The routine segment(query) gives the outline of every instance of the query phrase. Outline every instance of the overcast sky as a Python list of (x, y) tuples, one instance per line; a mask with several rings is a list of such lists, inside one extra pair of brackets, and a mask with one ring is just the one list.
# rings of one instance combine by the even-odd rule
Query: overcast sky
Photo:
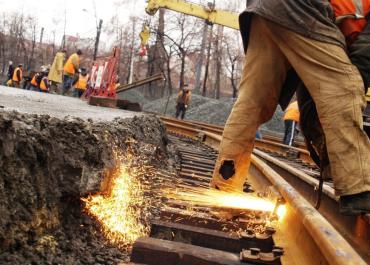
[[(45, 41), (52, 41), (52, 33), (55, 29), (57, 33), (57, 40), (63, 36), (65, 15), (64, 17), (65, 9), (67, 15), (66, 34), (75, 36), (78, 34), (82, 37), (95, 37), (96, 33), (96, 18), (93, 4), (94, 0), (0, 0), (0, 12), (9, 12), (14, 11), (32, 15), (37, 17), (39, 26), (45, 28)], [(145, 5), (145, 0), (139, 0), (125, 1), (130, 3), (123, 7), (117, 8), (117, 0), (95, 0), (97, 17), (98, 19), (102, 18), (105, 23), (108, 23), (111, 17), (117, 14), (123, 22), (129, 19), (130, 14), (146, 16), (144, 9)]]
[[(39, 30), (43, 27), (45, 28), (44, 41), (49, 43), (53, 42), (54, 30), (56, 33), (56, 43), (61, 43), (64, 30), (65, 14), (66, 12), (66, 35), (79, 36), (85, 38), (94, 38), (96, 35), (96, 21), (103, 18), (103, 29), (114, 15), (118, 15), (122, 24), (129, 20), (130, 15), (135, 15), (145, 19), (147, 18), (145, 11), (146, 0), (0, 0), (0, 12), (22, 12), (25, 14), (29, 14), (37, 18)], [(240, 4), (238, 0), (216, 0), (216, 4), (221, 8), (230, 8), (230, 4), (233, 2)], [(110, 43), (108, 36), (103, 32), (101, 40), (106, 43)], [(206, 3), (211, 0), (191, 0), (191, 2), (200, 3)], [(125, 2), (125, 5), (116, 5), (120, 2)], [(96, 8), (96, 17), (95, 14), (94, 1)]]

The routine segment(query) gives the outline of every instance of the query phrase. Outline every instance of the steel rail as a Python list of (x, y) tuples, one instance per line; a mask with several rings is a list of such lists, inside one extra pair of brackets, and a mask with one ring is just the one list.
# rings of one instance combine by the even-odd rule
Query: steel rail
[[(257, 148), (268, 149), (279, 153), (285, 155), (288, 153), (294, 153), (298, 159), (304, 161), (309, 164), (314, 165), (314, 163), (310, 156), (309, 152), (305, 149), (288, 146), (278, 142), (271, 140), (267, 139), (262, 140), (256, 139), (255, 141), (255, 145)], [(188, 121), (183, 121), (167, 117), (160, 116), (161, 120), (167, 125), (175, 128), (177, 127), (184, 127), (196, 129), (199, 133), (206, 132), (212, 133), (218, 135), (222, 135), (223, 130), (219, 126), (209, 125), (204, 123)], [(276, 139), (275, 137), (271, 139)]]
[[(361, 257), (339, 232), (294, 188), (259, 157), (256, 155), (261, 155), (261, 151), (256, 151), (252, 157), (251, 170), (253, 176), (254, 174), (253, 184), (260, 185), (268, 183), (277, 189), (287, 202), (288, 210), (286, 224), (280, 227), (283, 237), (276, 235), (275, 239), (287, 248), (291, 250), (290, 255), (283, 260), (283, 264), (291, 264), (292, 260), (303, 263), (294, 263), (297, 264), (309, 264), (304, 259), (310, 260), (312, 255), (316, 255), (311, 264), (334, 264), (341, 265), (356, 264), (367, 264)], [(198, 129), (194, 124), (173, 122), (162, 118), (169, 132), (200, 140), (205, 144), (216, 149), (218, 148), (221, 140), (221, 135), (213, 130), (207, 130), (204, 125), (202, 129)], [(326, 186), (325, 192), (332, 195), (332, 191)], [(296, 257), (301, 257), (301, 261)]]

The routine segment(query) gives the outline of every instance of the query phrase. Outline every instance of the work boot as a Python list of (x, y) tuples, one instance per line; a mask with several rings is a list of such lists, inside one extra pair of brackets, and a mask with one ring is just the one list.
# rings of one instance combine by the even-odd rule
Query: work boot
[(361, 193), (358, 194), (345, 196), (341, 196), (339, 201), (340, 207), (340, 213), (344, 215), (357, 215), (366, 214), (370, 213), (370, 191), (365, 192)]

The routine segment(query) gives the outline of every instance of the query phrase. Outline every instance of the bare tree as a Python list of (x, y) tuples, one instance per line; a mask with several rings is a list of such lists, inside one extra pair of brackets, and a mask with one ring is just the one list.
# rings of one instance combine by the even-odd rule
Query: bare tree
[[(164, 74), (167, 72), (167, 78), (166, 80), (170, 82), (168, 88), (172, 91), (171, 77), (169, 74), (168, 69), (172, 55), (171, 53), (172, 51), (171, 46), (168, 54), (164, 43), (165, 21), (165, 10), (161, 9), (159, 12), (158, 24), (155, 28), (156, 30), (152, 32), (155, 37), (155, 44), (149, 49), (148, 60), (148, 76), (150, 76), (160, 72)], [(149, 92), (152, 98), (157, 98), (163, 96), (165, 91), (165, 87), (159, 82), (153, 82), (148, 85)], [(168, 67), (166, 72), (165, 69), (165, 64)]]
[(216, 77), (214, 86), (215, 90), (215, 97), (216, 99), (220, 99), (220, 89), (221, 81), (222, 61), (222, 43), (224, 27), (219, 25), (217, 28), (217, 35), (215, 39), (215, 49), (214, 53), (215, 63), (216, 67), (215, 68), (216, 73), (215, 74)]
[(213, 26), (212, 26), (209, 32), (208, 41), (207, 53), (205, 71), (203, 84), (202, 91), (202, 96), (205, 97), (207, 96), (207, 84), (208, 80), (209, 72), (211, 57), (212, 42), (213, 36)]
[(200, 20), (181, 14), (177, 14), (172, 16), (170, 20), (172, 24), (172, 32), (175, 28), (176, 34), (170, 35), (171, 31), (168, 31), (168, 33), (164, 33), (164, 36), (172, 43), (176, 53), (180, 61), (180, 69), (179, 86), (181, 90), (184, 86), (185, 82), (186, 60), (189, 54), (196, 51), (199, 46), (199, 42), (197, 36), (201, 35), (199, 31)]
[(233, 92), (232, 97), (235, 98), (237, 97), (238, 89), (238, 83), (240, 79), (241, 70), (241, 66), (244, 56), (238, 40), (239, 36), (239, 32), (230, 32), (223, 40), (223, 44), (226, 48), (225, 55), (226, 59), (225, 68), (228, 74), (228, 77), (230, 81)]

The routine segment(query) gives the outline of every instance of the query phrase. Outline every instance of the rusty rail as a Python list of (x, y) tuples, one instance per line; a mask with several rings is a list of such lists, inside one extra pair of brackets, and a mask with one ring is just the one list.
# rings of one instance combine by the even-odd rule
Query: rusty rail
[(152, 82), (158, 81), (165, 80), (165, 79), (164, 75), (160, 73), (141, 80), (136, 81), (130, 84), (124, 85), (119, 86), (116, 90), (117, 95), (119, 93), (120, 93), (142, 86)]
[[(252, 160), (251, 173), (255, 186), (260, 186), (267, 183), (274, 186), (286, 200), (288, 204), (287, 227), (281, 227), (281, 232), (286, 239), (280, 238), (281, 242), (291, 248), (292, 252), (282, 260), (282, 264), (292, 264), (291, 261), (300, 262), (294, 264), (319, 264), (317, 263), (307, 263), (307, 261), (297, 259), (297, 256), (303, 257), (308, 260), (322, 264), (367, 264), (353, 248), (354, 245), (357, 248), (356, 242), (350, 242), (352, 246), (347, 241), (323, 216), (312, 207), (310, 203), (287, 182), (283, 177), (278, 174), (268, 165), (261, 159), (267, 159), (263, 152), (256, 150)], [(174, 122), (168, 119), (163, 119), (169, 132), (199, 140), (211, 147), (217, 149), (221, 139), (221, 130), (204, 124), (197, 124)], [(301, 172), (297, 171), (290, 174), (300, 175), (299, 182), (304, 182), (312, 186), (318, 185), (313, 178)], [(327, 196), (333, 201), (337, 198), (334, 196), (333, 189), (328, 186), (324, 190)], [(352, 231), (341, 231), (342, 233), (349, 232), (358, 234), (356, 227), (352, 227)], [(334, 216), (327, 216), (335, 225), (337, 220), (330, 219)], [(264, 142), (264, 148), (269, 148), (269, 142)], [(285, 146), (281, 146), (274, 144), (274, 148), (285, 148)], [(367, 248), (367, 254), (365, 250), (365, 257), (369, 262), (368, 252)], [(311, 259), (314, 252), (317, 257), (313, 260)], [(279, 235), (275, 236), (279, 243)], [(306, 151), (291, 149), (299, 152)], [(303, 249), (296, 248), (301, 245)], [(365, 224), (365, 230), (369, 226)], [(267, 161), (269, 164), (274, 162)]]

